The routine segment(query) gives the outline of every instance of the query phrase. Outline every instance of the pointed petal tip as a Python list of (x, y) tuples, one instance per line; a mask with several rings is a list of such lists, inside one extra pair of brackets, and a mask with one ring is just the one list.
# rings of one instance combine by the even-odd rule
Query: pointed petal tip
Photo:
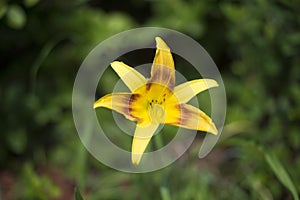
[(200, 80), (204, 80), (207, 86), (208, 86), (207, 89), (215, 87), (218, 87), (219, 86), (218, 82), (213, 79), (197, 79)]
[(124, 63), (119, 61), (115, 61), (111, 63), (110, 64), (112, 68), (114, 68), (121, 64), (122, 64)]
[(102, 101), (101, 98), (99, 99), (98, 100), (94, 102), (93, 107), (95, 109), (99, 107), (101, 107), (100, 103), (101, 105), (100, 101)]
[(218, 135), (218, 130), (213, 122), (212, 122), (211, 126), (208, 132), (214, 135)]
[(118, 61), (115, 61), (110, 64), (112, 68), (118, 75), (123, 82), (124, 82), (131, 92), (135, 91), (136, 89), (145, 84), (146, 84), (147, 81), (145, 77), (132, 67), (129, 66), (122, 62)]
[(142, 155), (140, 154), (132, 154), (132, 164), (136, 166), (138, 166), (141, 160)]
[(132, 68), (124, 63), (125, 62), (119, 61), (112, 61), (114, 62), (110, 63), (111, 66), (116, 72), (118, 68), (125, 68), (123, 67), (128, 68)]
[(213, 80), (212, 81), (212, 85), (210, 86), (214, 87), (218, 87), (219, 85), (217, 81)]
[(163, 39), (159, 37), (155, 37), (156, 43), (156, 45), (157, 49), (168, 50), (169, 52), (170, 49), (166, 43), (165, 43)]

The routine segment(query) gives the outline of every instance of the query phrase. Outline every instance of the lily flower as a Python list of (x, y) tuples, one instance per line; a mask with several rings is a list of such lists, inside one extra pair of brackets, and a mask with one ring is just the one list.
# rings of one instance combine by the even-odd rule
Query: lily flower
[(200, 79), (194, 80), (175, 86), (175, 70), (174, 63), (170, 49), (164, 41), (160, 37), (156, 37), (156, 52), (151, 70), (151, 77), (148, 79), (133, 68), (121, 62), (116, 61), (110, 64), (111, 66), (132, 93), (114, 93), (106, 95), (102, 97), (94, 103), (94, 108), (103, 107), (113, 110), (123, 115), (128, 119), (136, 122), (136, 127), (133, 139), (131, 157), (133, 165), (138, 165), (149, 142), (154, 133), (160, 124), (164, 124), (182, 127), (188, 129), (197, 130), (211, 133), (217, 135), (218, 131), (214, 124), (209, 116), (199, 109), (186, 103), (199, 93), (210, 88), (218, 86), (217, 81), (210, 79)]

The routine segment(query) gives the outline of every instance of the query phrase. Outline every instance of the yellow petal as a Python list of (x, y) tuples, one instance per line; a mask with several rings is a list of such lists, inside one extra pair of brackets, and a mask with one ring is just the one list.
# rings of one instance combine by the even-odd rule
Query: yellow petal
[(160, 124), (156, 124), (152, 123), (146, 125), (142, 125), (138, 123), (136, 127), (132, 144), (132, 162), (134, 165), (138, 165), (139, 164), (143, 154), (149, 142), (155, 131), (159, 125)]
[(177, 126), (189, 129), (202, 131), (211, 133), (215, 135), (217, 135), (218, 131), (215, 126), (210, 117), (205, 114), (204, 112), (197, 108), (191, 105), (187, 104), (178, 104), (173, 107), (172, 113), (174, 114), (176, 110), (178, 112), (177, 116), (171, 115), (169, 117), (169, 113), (167, 110), (167, 115), (166, 124)]
[(131, 105), (132, 98), (133, 99), (135, 99), (139, 97), (139, 94), (123, 93), (112, 93), (114, 94), (109, 94), (97, 100), (94, 104), (94, 108), (103, 107), (111, 109), (119, 113), (124, 115), (127, 119), (134, 121), (140, 121), (141, 119), (137, 116), (132, 115), (131, 110), (132, 110)]
[(167, 87), (171, 90), (173, 90), (175, 82), (175, 71), (173, 58), (170, 49), (167, 45), (160, 37), (156, 37), (156, 46), (157, 48), (152, 67), (151, 72), (151, 77), (149, 81), (149, 83), (156, 83)]
[(155, 38), (156, 42), (156, 45), (157, 49), (166, 50), (166, 51), (170, 51), (170, 49), (166, 43), (161, 39), (163, 38), (157, 37)]
[(147, 81), (145, 77), (133, 68), (121, 62), (114, 61), (116, 62), (111, 63), (111, 65), (114, 70), (126, 85), (130, 90), (132, 92), (141, 86), (145, 84), (146, 84)]
[(188, 101), (199, 93), (210, 88), (219, 86), (218, 85), (218, 84), (215, 80), (209, 79), (199, 79), (191, 81), (179, 85), (174, 88), (174, 94), (177, 98), (180, 103), (184, 103), (188, 102)]

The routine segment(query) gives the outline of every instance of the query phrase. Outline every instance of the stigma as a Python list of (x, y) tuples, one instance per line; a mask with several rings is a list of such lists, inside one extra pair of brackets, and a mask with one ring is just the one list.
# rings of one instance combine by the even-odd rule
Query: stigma
[(157, 123), (163, 123), (165, 122), (166, 114), (164, 107), (161, 104), (157, 103), (152, 104), (152, 102), (150, 102), (150, 105), (149, 114), (152, 122)]

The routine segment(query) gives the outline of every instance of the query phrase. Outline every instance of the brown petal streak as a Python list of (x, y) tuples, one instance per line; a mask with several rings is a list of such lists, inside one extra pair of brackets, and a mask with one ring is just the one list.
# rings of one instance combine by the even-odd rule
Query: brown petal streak
[(179, 115), (176, 121), (168, 122), (168, 124), (183, 127), (188, 129), (192, 129), (197, 130), (208, 132), (215, 134), (218, 132), (215, 126), (210, 117), (205, 114), (204, 112), (199, 109), (188, 104), (178, 104), (175, 108), (180, 110), (180, 117)]
[(151, 73), (151, 77), (148, 83), (154, 83), (166, 86), (167, 87), (172, 91), (174, 89), (175, 81), (175, 70), (169, 67), (163, 65), (153, 64)]

